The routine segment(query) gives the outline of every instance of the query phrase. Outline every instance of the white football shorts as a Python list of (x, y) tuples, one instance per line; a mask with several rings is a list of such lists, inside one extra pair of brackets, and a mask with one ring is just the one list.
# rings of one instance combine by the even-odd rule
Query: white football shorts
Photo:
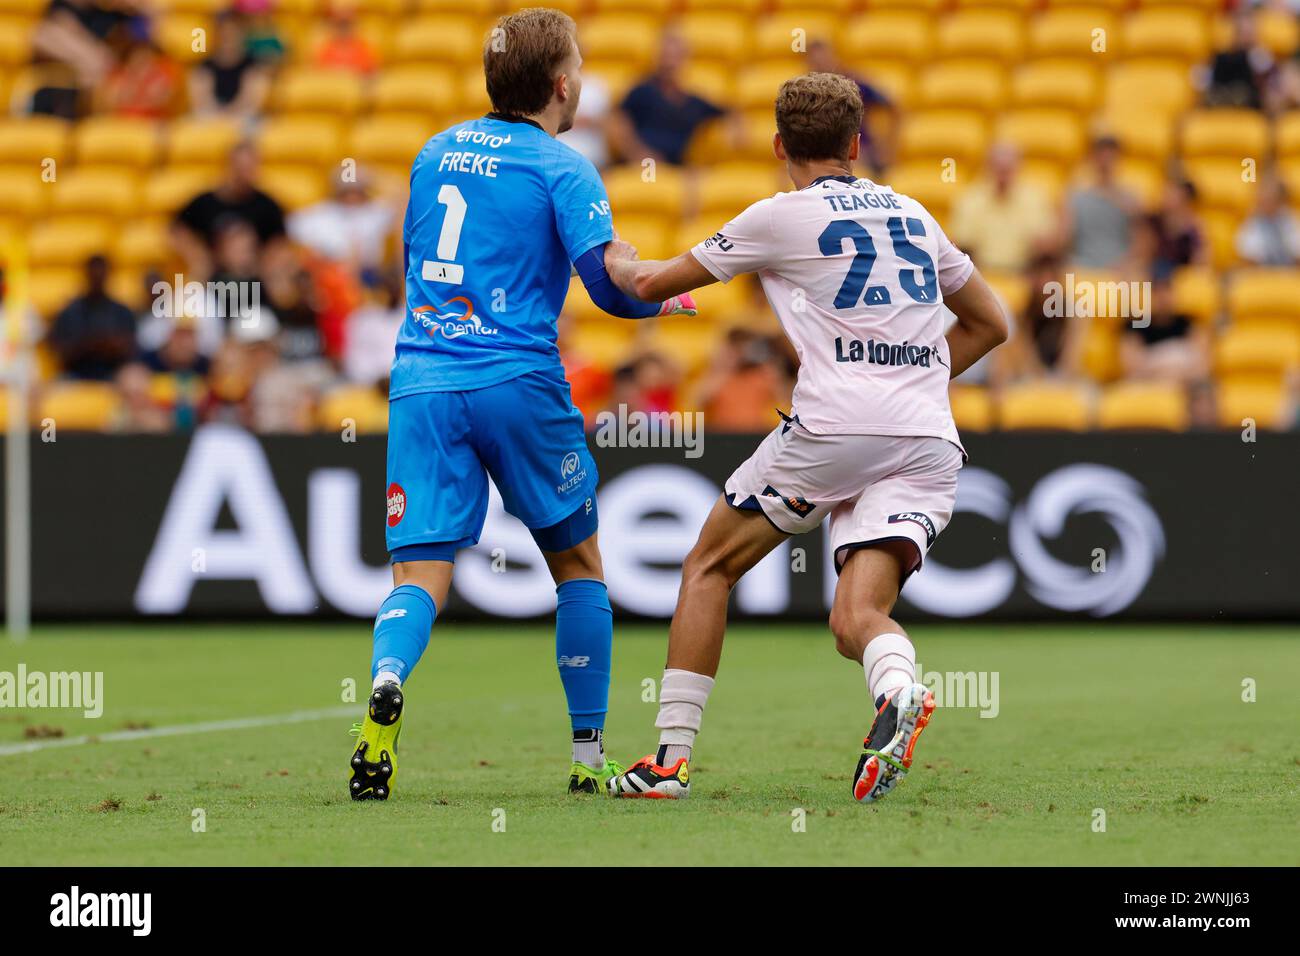
[(790, 534), (806, 533), (828, 519), (828, 532), (834, 551), (837, 571), (853, 549), (900, 538), (914, 542), (918, 552), (914, 571), (951, 518), (963, 453), (958, 446), (942, 438), (839, 434), (814, 434), (793, 420), (777, 426), (725, 483), (726, 499), (735, 508), (761, 511), (776, 528)]

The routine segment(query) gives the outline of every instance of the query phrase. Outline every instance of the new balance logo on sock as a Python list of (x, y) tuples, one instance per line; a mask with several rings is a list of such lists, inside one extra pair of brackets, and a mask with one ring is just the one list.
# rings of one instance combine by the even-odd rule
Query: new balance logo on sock
[(590, 662), (590, 656), (571, 656), (563, 655), (558, 658), (557, 663), (559, 667), (565, 667), (584, 668), (588, 666)]
[(407, 609), (403, 608), (396, 608), (379, 615), (376, 620), (377, 625), (387, 620), (405, 617), (407, 614)]

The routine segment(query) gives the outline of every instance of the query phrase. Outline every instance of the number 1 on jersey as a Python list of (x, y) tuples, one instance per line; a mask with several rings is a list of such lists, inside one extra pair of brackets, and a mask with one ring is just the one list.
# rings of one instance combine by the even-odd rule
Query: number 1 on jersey
[(458, 187), (451, 184), (443, 184), (438, 193), (438, 202), (447, 207), (436, 250), (439, 260), (424, 260), (422, 264), (422, 277), (426, 280), (459, 285), (463, 280), (463, 266), (454, 263), (467, 210), (467, 204)]

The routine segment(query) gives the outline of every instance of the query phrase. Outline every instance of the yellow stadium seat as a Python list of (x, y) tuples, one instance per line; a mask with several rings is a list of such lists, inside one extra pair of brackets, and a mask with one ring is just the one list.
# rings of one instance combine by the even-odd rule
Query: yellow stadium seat
[[(470, 14), (480, 18), (492, 17), (499, 12), (500, 4), (497, 0), (414, 0), (414, 9), (421, 13), (461, 13)], [(572, 15), (580, 10), (581, 0), (557, 0), (557, 2), (548, 4), (554, 9), (558, 9)]]
[(467, 64), (477, 62), (481, 64), (484, 45), (489, 33), (473, 17), (450, 15), (429, 15), (417, 17), (400, 25), (392, 38), (390, 56), (393, 63), (442, 64)]
[(348, 145), (350, 156), (358, 160), (361, 165), (403, 165), (408, 168), (435, 130), (426, 122), (399, 119), (371, 118), (358, 121), (352, 129)]
[(1172, 117), (1160, 111), (1153, 112), (1143, 108), (1131, 109), (1112, 107), (1094, 122), (1090, 131), (1094, 135), (1107, 134), (1119, 140), (1125, 157), (1139, 157), (1163, 164), (1172, 152), (1173, 136), (1173, 122)]
[(1022, 107), (1040, 107), (1065, 108), (1080, 111), (1091, 111), (1098, 99), (1099, 91), (1098, 71), (1093, 64), (1081, 61), (1036, 60), (1026, 64), (1014, 72), (1011, 83), (1011, 100), (1014, 105)]
[(44, 320), (49, 321), (66, 305), (84, 290), (84, 273), (80, 263), (75, 266), (69, 265), (45, 267), (35, 265), (29, 273), (28, 290), (30, 304)]
[(370, 109), (377, 113), (396, 112), (444, 114), (457, 105), (452, 71), (444, 67), (413, 64), (386, 68), (374, 80), (370, 89)]
[(336, 166), (344, 156), (341, 148), (339, 122), (331, 118), (308, 115), (270, 116), (261, 126), (256, 141), (260, 160), (267, 164), (309, 163)]
[(177, 212), (196, 196), (213, 188), (219, 181), (219, 172), (208, 166), (182, 166), (162, 169), (148, 177), (143, 186), (142, 197), (143, 211), (154, 215), (171, 216)]
[(1028, 39), (1030, 54), (1034, 57), (1048, 57), (1058, 61), (1066, 57), (1093, 60), (1112, 49), (1117, 37), (1114, 18), (1103, 8), (1073, 8), (1049, 9), (1031, 20)]
[(151, 166), (157, 161), (161, 151), (161, 142), (158, 125), (150, 120), (113, 117), (90, 117), (79, 122), (73, 132), (74, 150), (78, 164), (85, 166), (90, 164), (127, 166), (139, 169)]
[(616, 217), (628, 214), (655, 214), (680, 218), (687, 202), (687, 183), (685, 173), (664, 163), (649, 166), (633, 163), (605, 172), (604, 178), (612, 209)]
[(1084, 431), (1089, 428), (1092, 416), (1090, 394), (1082, 385), (1044, 381), (1013, 385), (1005, 390), (999, 404), (1000, 427), (1011, 430), (1049, 430)]
[(719, 328), (713, 325), (701, 323), (697, 320), (669, 317), (655, 321), (647, 343), (649, 347), (670, 357), (689, 376), (702, 370), (716, 353)]
[(1113, 323), (1097, 322), (1089, 322), (1084, 328), (1081, 359), (1083, 370), (1094, 381), (1104, 383), (1114, 381), (1122, 375), (1122, 369), (1119, 350), (1120, 332)]
[(72, 216), (61, 216), (44, 220), (34, 225), (28, 237), (28, 257), (33, 267), (44, 266), (80, 266), (93, 254), (107, 254), (111, 242), (112, 232), (107, 220)]
[(599, 367), (613, 369), (626, 362), (633, 348), (638, 329), (634, 323), (621, 322), (602, 313), (590, 300), (579, 284), (566, 301), (566, 310), (576, 318), (570, 344), (571, 349)]
[(985, 60), (953, 60), (935, 64), (923, 72), (917, 86), (917, 99), (920, 106), (930, 108), (966, 108), (989, 112), (999, 109), (1007, 98), (1005, 71), (1000, 62)]
[(32, 58), (32, 37), (36, 21), (32, 18), (3, 15), (8, 12), (0, 8), (0, 68), (17, 66), (25, 64)]
[(1254, 19), (1260, 43), (1276, 57), (1285, 58), (1292, 56), (1300, 46), (1300, 26), (1293, 11), (1275, 8), (1255, 9)]
[(1285, 387), (1280, 383), (1273, 381), (1243, 381), (1239, 382), (1219, 382), (1216, 397), (1219, 426), (1226, 428), (1244, 428), (1249, 420), (1256, 426), (1267, 429), (1281, 429), (1291, 425), (1295, 417), (1295, 411), (1288, 399)]
[(1013, 11), (972, 9), (958, 11), (939, 18), (936, 51), (943, 58), (967, 56), (996, 58), (1006, 62), (1018, 61), (1023, 57), (1025, 42), (1020, 15)]
[(0, 164), (18, 165), (23, 164), (40, 165), (49, 158), (60, 164), (68, 155), (69, 138), (69, 124), (63, 120), (40, 116), (0, 119)]
[(1222, 210), (1209, 208), (1200, 210), (1201, 222), (1207, 239), (1214, 268), (1221, 270), (1228, 269), (1238, 264), (1236, 245), (1239, 222), (1236, 214)]
[[(701, 309), (701, 315), (707, 315), (710, 324), (722, 327), (729, 321), (738, 317), (749, 318), (755, 310), (755, 302), (749, 292), (748, 285), (745, 281), (733, 281), (728, 283), (715, 283), (697, 290), (694, 294)], [(698, 239), (678, 243), (678, 247), (684, 251), (692, 247)]]
[(851, 19), (847, 28), (838, 35), (841, 46), (840, 53), (847, 58), (864, 60), (867, 66), (877, 58), (886, 57), (917, 61), (928, 58), (934, 49), (932, 18), (917, 10), (873, 10)]
[(111, 259), (115, 265), (125, 267), (162, 267), (173, 255), (166, 221), (157, 217), (134, 218), (124, 223), (112, 246)]
[(1206, 325), (1213, 323), (1217, 319), (1221, 306), (1221, 298), (1219, 277), (1211, 267), (1187, 266), (1175, 270), (1172, 279), (1175, 311), (1186, 315), (1198, 323)]
[(779, 181), (775, 163), (727, 162), (700, 172), (697, 187), (699, 215), (720, 220), (733, 217), (752, 203), (771, 196), (782, 190), (784, 184)]
[(1144, 110), (1149, 113), (1175, 114), (1191, 106), (1195, 94), (1187, 64), (1163, 59), (1142, 59), (1117, 63), (1106, 71), (1104, 100), (1108, 109), (1127, 111)]
[(1196, 187), (1199, 205), (1204, 209), (1216, 209), (1228, 212), (1239, 217), (1249, 212), (1255, 203), (1257, 186), (1254, 178), (1245, 178), (1249, 173), (1242, 160), (1234, 158), (1197, 157), (1188, 160), (1183, 164), (1188, 177)]
[(1289, 269), (1254, 268), (1239, 270), (1233, 277), (1228, 288), (1227, 311), (1234, 322), (1246, 319), (1284, 319), (1300, 320), (1300, 271)]
[(290, 164), (264, 165), (260, 171), (258, 186), (288, 211), (295, 211), (323, 200), (329, 193), (326, 176), (316, 167)]
[(652, 13), (659, 17), (664, 17), (668, 12), (670, 7), (676, 6), (675, 0), (593, 0), (595, 11), (599, 13), (620, 12), (633, 12)]
[(915, 98), (916, 70), (910, 62), (899, 60), (881, 60), (872, 58), (865, 66), (861, 73), (870, 84), (885, 94), (893, 103), (905, 108), (911, 106)]
[(994, 403), (987, 389), (978, 386), (960, 385), (951, 385), (949, 391), (950, 404), (954, 421), (959, 430), (965, 432), (984, 432), (992, 429), (995, 422)]
[(0, 166), (0, 196), (4, 197), (0, 210), (0, 216), (11, 217), (23, 221), (35, 220), (46, 212), (56, 184), (42, 180), (39, 166), (21, 165), (17, 166)]
[(364, 103), (364, 86), (362, 80), (354, 73), (321, 68), (300, 66), (287, 68), (278, 78), (272, 94), (276, 109), (283, 113), (314, 113), (331, 116), (356, 114)]
[(1262, 322), (1239, 327), (1231, 326), (1223, 331), (1214, 343), (1214, 363), (1217, 376), (1227, 378), (1249, 375), (1281, 379), (1300, 368), (1300, 328), (1285, 322)]
[(37, 404), (37, 417), (42, 420), (51, 418), (57, 430), (76, 431), (105, 431), (111, 426), (119, 410), (120, 402), (118, 393), (112, 384), (99, 382), (58, 382), (53, 384), (41, 395)]
[(1209, 156), (1254, 157), (1258, 159), (1266, 155), (1270, 147), (1270, 130), (1268, 122), (1259, 112), (1254, 110), (1221, 108), (1197, 110), (1184, 116), (1181, 135), (1181, 148), (1184, 156)]
[(351, 423), (359, 434), (382, 434), (388, 430), (388, 403), (386, 397), (373, 388), (361, 386), (346, 386), (334, 390), (322, 397), (317, 409), (317, 426), (324, 431), (337, 431)]
[[(764, 109), (750, 109), (743, 113), (743, 141), (737, 149), (730, 146), (730, 132), (722, 121), (715, 121), (705, 126), (697, 135), (702, 138), (712, 138), (714, 146), (710, 154), (711, 162), (735, 160), (766, 161), (774, 162), (773, 139), (776, 132), (774, 111), (771, 107)], [(723, 149), (718, 152), (719, 145)]]
[(1025, 157), (1073, 163), (1082, 156), (1086, 144), (1082, 122), (1075, 112), (1063, 109), (1026, 108), (1003, 113), (996, 122), (994, 129), (994, 141), (1009, 142), (1019, 147)]
[(579, 31), (579, 43), (584, 59), (595, 60), (606, 59), (619, 61), (638, 67), (647, 67), (656, 54), (656, 39), (661, 31), (659, 23), (651, 16), (632, 13), (614, 13), (584, 18)]
[(1127, 16), (1122, 26), (1122, 49), (1125, 57), (1169, 57), (1190, 63), (1203, 61), (1210, 54), (1211, 42), (1206, 14), (1202, 11), (1176, 8), (1143, 8)]
[(695, 57), (728, 64), (741, 64), (747, 60), (751, 44), (749, 33), (749, 20), (741, 12), (713, 10), (709, 11), (687, 11), (674, 22), (674, 29), (684, 37)]
[(682, 250), (673, 249), (671, 245), (671, 224), (668, 218), (659, 215), (635, 214), (624, 215), (615, 210), (614, 219), (614, 227), (621, 238), (636, 246), (642, 259), (661, 259), (673, 256)]
[[(713, 102), (737, 106), (735, 91), (735, 69), (730, 65), (715, 61), (705, 61), (693, 60), (682, 69), (682, 82), (686, 89), (700, 92)], [(620, 100), (627, 90), (645, 77), (641, 69), (625, 69), (616, 76), (604, 77), (610, 86), (612, 98), (616, 101)]]
[(185, 13), (164, 13), (153, 22), (151, 34), (160, 49), (168, 56), (183, 65), (197, 62), (207, 56), (207, 40), (213, 36), (213, 19), (208, 16)]
[(979, 113), (970, 111), (940, 110), (916, 111), (903, 120), (900, 135), (900, 156), (906, 159), (937, 157), (952, 157), (959, 161), (976, 162), (984, 155), (988, 143), (986, 122)]
[(1021, 316), (1027, 307), (1029, 296), (1028, 284), (1024, 277), (1017, 273), (994, 270), (983, 271), (983, 276), (1011, 315), (1015, 317)]
[(798, 58), (805, 52), (809, 43), (815, 39), (830, 40), (835, 37), (840, 21), (832, 15), (809, 13), (777, 13), (761, 19), (755, 27), (753, 43), (753, 55), (757, 58)]
[(922, 203), (942, 224), (947, 218), (950, 208), (961, 188), (961, 180), (949, 181), (943, 174), (942, 159), (932, 158), (903, 162), (891, 167), (885, 177), (887, 184), (897, 192), (911, 197)]
[(166, 162), (170, 165), (201, 165), (224, 166), (231, 150), (241, 139), (241, 130), (236, 122), (226, 119), (186, 118), (171, 122), (168, 132), (166, 150)]
[(1187, 393), (1184, 388), (1176, 384), (1151, 382), (1121, 382), (1104, 388), (1099, 398), (1097, 412), (1097, 427), (1104, 429), (1131, 429), (1185, 431), (1189, 424)]
[[(584, 61), (583, 77), (595, 76), (605, 83), (612, 103), (619, 104), (631, 87), (646, 77), (646, 67), (622, 60), (590, 59)], [(709, 83), (718, 76), (714, 71), (715, 64), (691, 62), (683, 70), (684, 81), (690, 89), (703, 91), (716, 100), (717, 95)], [(701, 76), (711, 77), (702, 82), (706, 85), (701, 85)]]
[(772, 113), (779, 87), (787, 80), (801, 72), (787, 60), (780, 60), (761, 63), (742, 69), (737, 73), (735, 85), (735, 105), (742, 109), (761, 109)]
[(1277, 154), (1282, 157), (1293, 157), (1300, 156), (1300, 109), (1294, 109), (1286, 112), (1277, 117), (1274, 124), (1274, 144)]
[(481, 68), (466, 71), (459, 91), (458, 108), (462, 118), (478, 118), (491, 109), (491, 103), (486, 90), (485, 79)]
[(114, 167), (93, 168), (77, 167), (62, 174), (52, 194), (51, 211), (56, 214), (73, 214), (107, 216), (123, 219), (135, 213), (138, 205), (140, 183), (136, 173), (130, 170)]

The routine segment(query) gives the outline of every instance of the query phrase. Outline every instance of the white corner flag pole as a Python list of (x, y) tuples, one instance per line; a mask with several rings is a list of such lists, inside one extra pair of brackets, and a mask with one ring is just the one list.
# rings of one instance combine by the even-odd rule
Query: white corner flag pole
[(7, 633), (13, 641), (26, 640), (30, 630), (30, 441), (28, 399), (31, 354), (27, 331), (28, 276), (25, 250), (20, 240), (14, 239), (7, 246), (4, 257), (6, 294), (5, 303), (8, 355), (7, 396), (7, 429), (5, 446), (5, 600)]

